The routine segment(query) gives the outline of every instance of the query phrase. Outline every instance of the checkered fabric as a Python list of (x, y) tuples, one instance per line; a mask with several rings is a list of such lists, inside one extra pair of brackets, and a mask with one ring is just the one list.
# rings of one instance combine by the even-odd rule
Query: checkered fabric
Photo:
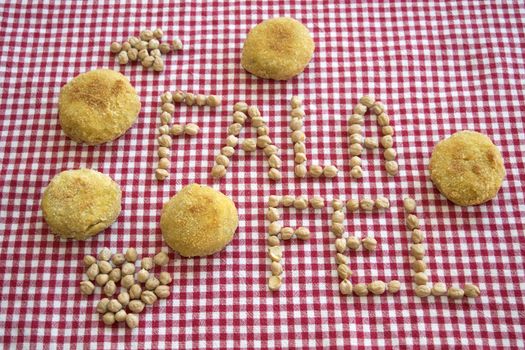
[[(383, 1), (320, 2), (267, 0), (263, 1), (144, 2), (0, 2), (0, 21), (3, 32), (3, 57), (0, 67), (0, 279), (0, 341), (3, 348), (153, 348), (347, 348), (351, 346), (437, 348), (523, 348), (525, 319), (524, 152), (521, 136), (525, 127), (521, 109), (525, 96), (525, 4), (521, 1), (432, 1), (387, 3)], [(171, 297), (140, 313), (140, 327), (131, 331), (123, 325), (104, 326), (94, 308), (102, 293), (87, 297), (79, 293), (79, 282), (83, 277), (82, 257), (106, 246), (117, 252), (134, 245), (144, 257), (166, 248), (158, 225), (162, 204), (184, 186), (194, 182), (212, 186), (233, 197), (241, 216), (236, 237), (224, 251), (206, 258), (183, 259), (172, 252), (168, 270), (174, 277)], [(396, 295), (348, 297), (339, 294), (333, 237), (329, 230), (331, 210), (282, 210), (286, 226), (307, 226), (313, 233), (309, 242), (291, 240), (284, 244), (284, 280), (280, 292), (268, 292), (269, 261), (266, 255), (266, 199), (270, 194), (321, 195), (327, 199), (357, 196), (387, 196), (394, 206), (385, 213), (347, 215), (347, 230), (357, 235), (374, 235), (380, 243), (375, 254), (351, 254), (350, 265), (357, 281), (400, 279), (403, 289)], [(125, 73), (139, 93), (143, 107), (136, 124), (118, 140), (95, 147), (76, 144), (66, 137), (58, 124), (57, 103), (61, 86), (78, 74), (102, 66)], [(57, 172), (82, 167), (93, 168), (113, 177), (123, 189), (122, 211), (116, 223), (102, 233), (84, 242), (56, 239), (44, 223), (39, 206), (43, 189)], [(461, 129), (479, 130), (489, 135), (502, 151), (508, 175), (497, 197), (485, 205), (464, 208), (451, 204), (433, 186), (426, 171), (433, 145), (441, 139)], [(277, 16), (294, 16), (309, 28), (317, 45), (313, 59), (302, 75), (285, 82), (261, 80), (245, 72), (239, 63), (242, 44), (248, 30), (260, 21)], [(400, 174), (392, 179), (386, 175), (380, 150), (367, 151), (363, 158), (364, 178), (355, 181), (349, 175), (346, 128), (346, 117), (363, 94), (372, 94), (384, 103), (395, 127), (395, 147), (399, 153)], [(277, 183), (268, 180), (265, 154), (237, 151), (225, 178), (214, 181), (209, 174), (215, 156), (225, 139), (233, 104), (237, 100), (257, 105), (271, 128), (271, 137), (282, 150), (283, 180)], [(177, 106), (176, 121), (199, 123), (201, 131), (196, 137), (174, 138), (171, 177), (165, 182), (156, 182), (156, 128), (159, 124), (159, 95), (168, 89), (221, 95), (224, 103), (217, 109)], [(477, 299), (417, 298), (414, 294), (408, 255), (409, 235), (403, 223), (402, 196), (411, 195), (419, 202), (418, 213), (424, 228), (430, 279), (457, 286), (469, 282), (479, 285), (483, 295)], [(159, 74), (135, 64), (120, 66), (109, 52), (109, 43), (158, 27), (163, 28), (167, 38), (181, 37), (184, 49), (165, 58), (166, 71)], [(310, 163), (337, 165), (341, 173), (334, 179), (295, 179), (293, 172), (293, 150), (289, 134), (289, 100), (294, 94), (303, 97), (306, 112), (305, 127)], [(373, 116), (364, 123), (365, 136), (380, 136)], [(241, 137), (255, 137), (255, 131), (246, 127)]]

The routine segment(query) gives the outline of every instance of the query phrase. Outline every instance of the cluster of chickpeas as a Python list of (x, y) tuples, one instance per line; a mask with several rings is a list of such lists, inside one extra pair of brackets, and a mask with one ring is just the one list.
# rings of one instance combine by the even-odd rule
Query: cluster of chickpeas
[[(394, 176), (398, 173), (397, 153), (393, 147), (393, 138), (394, 130), (390, 123), (390, 117), (385, 113), (385, 109), (383, 105), (370, 96), (363, 96), (353, 110), (353, 114), (348, 118), (349, 152), (351, 157), (350, 164), (352, 177), (357, 179), (363, 177), (363, 171), (361, 165), (362, 162), (360, 157), (364, 149), (374, 149), (380, 146), (384, 148), (385, 169), (389, 175)], [(363, 138), (362, 133), (362, 126), (364, 123), (364, 116), (369, 108), (377, 117), (377, 123), (381, 128), (382, 136), (380, 141), (371, 137)]]
[[(348, 259), (345, 253), (348, 249), (355, 251), (362, 247), (368, 251), (374, 251), (377, 247), (377, 240), (370, 236), (360, 239), (354, 236), (343, 238), (344, 228), (343, 224), (345, 216), (344, 212), (345, 202), (335, 198), (332, 202), (333, 213), (331, 223), (332, 231), (336, 237), (335, 244), (336, 252), (337, 272), (341, 281), (339, 285), (340, 293), (344, 295), (349, 295), (366, 296), (369, 292), (375, 295), (380, 295), (387, 291), (391, 293), (397, 293), (400, 288), (400, 281), (394, 280), (387, 283), (377, 280), (370, 283), (360, 283), (353, 285), (349, 280), (353, 273), (348, 266)], [(384, 197), (379, 197), (375, 201), (364, 197), (361, 201), (351, 199), (345, 203), (348, 211), (354, 212), (361, 208), (363, 211), (371, 211), (375, 209), (388, 209), (390, 206), (389, 200)]]
[(116, 42), (112, 42), (110, 46), (111, 53), (116, 54), (120, 65), (124, 65), (131, 61), (140, 61), (145, 68), (151, 68), (155, 71), (164, 71), (164, 63), (162, 57), (163, 54), (168, 54), (172, 51), (176, 51), (182, 49), (182, 42), (178, 39), (174, 39), (172, 44), (165, 42), (160, 42), (164, 32), (159, 28), (158, 28), (153, 31), (149, 30), (145, 30), (140, 33), (140, 37), (132, 36), (122, 43)]
[(427, 284), (428, 280), (426, 273), (426, 263), (424, 262), (425, 250), (422, 243), (424, 240), (424, 234), (420, 229), (420, 225), (418, 217), (414, 214), (416, 209), (416, 202), (413, 198), (407, 197), (404, 200), (404, 209), (407, 214), (406, 219), (406, 227), (412, 232), (411, 237), (412, 244), (410, 248), (411, 262), (412, 269), (414, 272), (413, 280), (416, 285), (415, 293), (419, 298), (427, 297), (432, 294), (434, 296), (442, 296), (446, 295), (452, 299), (460, 299), (465, 296), (473, 298), (481, 296), (479, 287), (473, 284), (465, 284), (463, 289), (458, 287), (447, 287), (445, 283), (441, 282), (437, 282), (430, 286)]
[[(97, 312), (101, 314), (103, 323), (109, 327), (116, 322), (125, 322), (129, 328), (137, 328), (139, 321), (138, 314), (142, 312), (146, 305), (152, 305), (159, 299), (166, 299), (170, 294), (169, 284), (173, 281), (169, 273), (161, 272), (158, 277), (149, 271), (155, 266), (166, 266), (170, 260), (165, 252), (158, 253), (152, 258), (143, 258), (140, 263), (142, 268), (136, 273), (136, 263), (138, 259), (137, 251), (133, 248), (128, 248), (125, 254), (112, 254), (108, 248), (103, 248), (96, 257), (87, 254), (83, 259), (88, 279), (84, 280), (80, 283), (81, 294), (88, 295), (93, 294), (96, 285), (100, 286), (106, 297), (100, 300), (96, 307)], [(118, 282), (122, 288), (117, 297), (113, 298), (117, 291)]]
[(291, 118), (290, 123), (290, 129), (292, 130), (291, 139), (294, 145), (294, 158), (295, 164), (294, 172), (296, 177), (303, 178), (308, 175), (315, 178), (318, 178), (322, 176), (330, 178), (337, 176), (338, 168), (332, 165), (327, 165), (323, 167), (319, 165), (311, 165), (309, 169), (307, 169), (307, 163), (306, 148), (305, 144), (306, 136), (302, 130), (305, 113), (302, 107), (302, 102), (300, 98), (294, 95), (291, 100), (291, 110), (290, 114)]
[(282, 274), (283, 270), (281, 262), (282, 256), (282, 249), (280, 245), (281, 240), (289, 240), (295, 237), (306, 242), (310, 237), (310, 231), (304, 227), (299, 227), (295, 229), (291, 227), (283, 227), (280, 221), (280, 213), (279, 208), (284, 207), (293, 207), (299, 210), (307, 209), (309, 204), (315, 209), (319, 209), (324, 207), (324, 199), (321, 197), (312, 197), (309, 202), (307, 198), (301, 196), (297, 197), (288, 195), (282, 196), (271, 195), (268, 200), (268, 208), (265, 216), (270, 223), (268, 230), (268, 256), (271, 261), (271, 271), (272, 275), (269, 279), (268, 286), (271, 291), (276, 291), (281, 287), (282, 281)]
[(233, 122), (229, 126), (227, 131), (226, 146), (222, 147), (220, 154), (215, 157), (215, 164), (212, 168), (211, 173), (212, 177), (217, 178), (221, 178), (226, 175), (226, 170), (229, 165), (231, 157), (235, 154), (235, 148), (239, 142), (238, 137), (244, 126), (245, 122), (249, 119), (251, 123), (252, 127), (256, 128), (258, 136), (256, 140), (252, 139), (248, 139), (244, 140), (241, 146), (244, 151), (249, 152), (253, 152), (258, 148), (262, 149), (267, 158), (267, 161), (270, 168), (268, 174), (269, 178), (275, 181), (280, 180), (282, 176), (280, 170), (282, 162), (278, 155), (279, 149), (273, 143), (269, 135), (269, 129), (256, 106), (249, 106), (244, 102), (237, 102), (234, 106), (234, 111), (232, 115)]
[(193, 123), (188, 123), (184, 125), (178, 124), (172, 124), (172, 120), (175, 109), (173, 102), (181, 103), (185, 101), (188, 106), (196, 104), (199, 106), (207, 105), (213, 107), (219, 106), (221, 102), (220, 97), (213, 95), (195, 95), (178, 90), (174, 93), (166, 92), (161, 95), (161, 102), (162, 102), (160, 119), (161, 125), (158, 129), (159, 135), (157, 140), (159, 148), (157, 152), (159, 160), (155, 174), (156, 179), (161, 181), (169, 177), (169, 168), (171, 164), (169, 159), (170, 153), (170, 149), (172, 145), (172, 136), (177, 136), (184, 135), (193, 136), (197, 135), (200, 129), (199, 126)]

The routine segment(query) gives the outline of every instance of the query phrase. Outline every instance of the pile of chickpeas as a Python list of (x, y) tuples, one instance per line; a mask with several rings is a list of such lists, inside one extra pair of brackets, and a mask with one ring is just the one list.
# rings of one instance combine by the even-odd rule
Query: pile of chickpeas
[(182, 49), (182, 42), (177, 38), (173, 40), (172, 44), (160, 41), (163, 36), (163, 32), (159, 27), (153, 31), (149, 30), (144, 30), (140, 33), (140, 37), (132, 36), (122, 43), (116, 42), (112, 42), (110, 46), (111, 53), (116, 54), (118, 59), (119, 64), (124, 65), (134, 61), (140, 61), (145, 68), (151, 68), (155, 71), (164, 71), (164, 62), (161, 55), (168, 54), (172, 51), (176, 51)]
[[(152, 258), (148, 257), (144, 258), (140, 262), (141, 269), (137, 272), (136, 264), (138, 259), (137, 251), (133, 248), (128, 248), (125, 254), (112, 254), (108, 248), (103, 248), (96, 257), (87, 254), (83, 259), (86, 270), (87, 279), (80, 282), (80, 290), (83, 295), (92, 295), (96, 289), (95, 285), (99, 286), (106, 297), (100, 300), (95, 308), (102, 316), (102, 322), (109, 327), (117, 322), (125, 322), (130, 329), (138, 327), (139, 319), (138, 314), (142, 312), (146, 305), (152, 305), (159, 299), (167, 299), (170, 294), (170, 284), (172, 279), (169, 273), (163, 271), (157, 276), (150, 271), (155, 266), (167, 266), (169, 259), (166, 253), (160, 252)], [(119, 283), (121, 288), (118, 295), (114, 299)]]

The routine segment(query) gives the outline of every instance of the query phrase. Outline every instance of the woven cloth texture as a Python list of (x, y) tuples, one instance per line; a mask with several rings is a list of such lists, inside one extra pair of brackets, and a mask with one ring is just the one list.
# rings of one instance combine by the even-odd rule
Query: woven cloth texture
[[(524, 232), (525, 200), (523, 144), (524, 117), (521, 109), (525, 96), (525, 4), (521, 1), (322, 2), (270, 1), (142, 2), (36, 2), (32, 1), (0, 2), (0, 21), (4, 34), (4, 54), (0, 68), (0, 286), (0, 342), (4, 348), (127, 348), (150, 349), (175, 348), (347, 348), (351, 346), (437, 348), (516, 348), (524, 346), (525, 300)], [(134, 245), (142, 256), (151, 256), (160, 250), (169, 251), (162, 239), (158, 221), (163, 204), (185, 185), (195, 182), (215, 187), (231, 197), (238, 207), (240, 222), (235, 238), (223, 252), (205, 258), (183, 259), (170, 251), (171, 261), (165, 270), (173, 274), (172, 296), (141, 312), (139, 329), (130, 330), (123, 324), (105, 327), (94, 308), (102, 296), (99, 289), (89, 298), (80, 294), (79, 283), (84, 277), (82, 257), (109, 246), (115, 253)], [(390, 211), (347, 215), (346, 230), (358, 236), (375, 235), (379, 244), (375, 253), (349, 252), (352, 283), (399, 279), (402, 291), (395, 295), (348, 297), (339, 294), (333, 234), (329, 231), (332, 209), (282, 210), (284, 225), (309, 227), (311, 240), (284, 242), (283, 284), (279, 292), (268, 291), (269, 263), (266, 253), (267, 222), (264, 217), (267, 197), (273, 193), (347, 199), (384, 196), (391, 200)], [(58, 122), (58, 99), (61, 87), (78, 74), (96, 68), (112, 68), (126, 75), (139, 93), (143, 108), (136, 123), (125, 135), (112, 142), (98, 146), (77, 145), (65, 136)], [(89, 167), (111, 176), (123, 188), (122, 211), (116, 223), (99, 235), (82, 242), (55, 238), (50, 232), (40, 212), (41, 193), (50, 180), (62, 170)], [(507, 175), (498, 196), (480, 207), (458, 207), (447, 201), (431, 184), (427, 168), (433, 146), (440, 140), (464, 128), (488, 134), (503, 154)], [(250, 28), (266, 18), (291, 15), (309, 27), (316, 45), (314, 56), (304, 73), (288, 81), (264, 81), (245, 72), (240, 65), (241, 46)], [(355, 181), (350, 176), (346, 120), (360, 97), (369, 93), (383, 102), (394, 126), (400, 173), (388, 178), (379, 149), (363, 154), (364, 178)], [(237, 151), (225, 177), (216, 181), (208, 174), (224, 141), (233, 105), (237, 100), (258, 106), (283, 157), (282, 182), (269, 181), (264, 153)], [(223, 96), (223, 104), (216, 109), (176, 106), (175, 123), (195, 122), (202, 128), (198, 136), (174, 138), (171, 175), (164, 183), (154, 179), (161, 93), (177, 90)], [(418, 215), (425, 230), (429, 279), (459, 286), (472, 282), (479, 286), (483, 295), (476, 299), (419, 298), (414, 295), (409, 258), (410, 237), (405, 227), (402, 197), (409, 195), (418, 201)], [(184, 48), (165, 57), (165, 70), (159, 74), (136, 63), (120, 66), (109, 50), (109, 44), (160, 26), (168, 39), (181, 38)], [(335, 179), (296, 179), (293, 172), (293, 151), (289, 128), (289, 101), (294, 94), (303, 98), (309, 164), (334, 164), (341, 170)], [(374, 117), (366, 115), (364, 136), (381, 136)], [(245, 128), (240, 139), (257, 136), (253, 129)]]

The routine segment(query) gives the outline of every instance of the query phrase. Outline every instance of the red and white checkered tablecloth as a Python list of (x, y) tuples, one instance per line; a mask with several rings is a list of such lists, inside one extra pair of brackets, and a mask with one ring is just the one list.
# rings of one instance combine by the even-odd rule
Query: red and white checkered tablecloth
[[(525, 96), (525, 4), (521, 1), (431, 1), (388, 3), (373, 1), (338, 3), (302, 1), (243, 1), (108, 3), (7, 1), (0, 2), (0, 21), (3, 32), (3, 56), (0, 66), (0, 317), (0, 341), (3, 348), (146, 348), (347, 348), (355, 344), (372, 348), (513, 348), (524, 347), (525, 303), (525, 205), (524, 120), (522, 107)], [(185, 185), (195, 182), (210, 185), (234, 198), (241, 218), (235, 240), (222, 252), (206, 258), (182, 259), (172, 252), (168, 270), (174, 277), (172, 296), (141, 313), (139, 328), (131, 330), (120, 324), (105, 328), (94, 308), (101, 295), (81, 296), (78, 286), (84, 271), (80, 258), (106, 246), (115, 251), (134, 245), (144, 257), (166, 248), (158, 225), (161, 205)], [(269, 262), (266, 255), (266, 199), (269, 194), (320, 195), (328, 199), (384, 195), (392, 200), (392, 210), (382, 213), (353, 215), (346, 228), (359, 234), (374, 234), (380, 243), (376, 253), (351, 255), (352, 282), (399, 279), (403, 287), (397, 295), (346, 297), (339, 294), (332, 234), (329, 230), (331, 210), (285, 211), (285, 225), (309, 227), (313, 234), (310, 241), (284, 243), (284, 283), (279, 293), (268, 292)], [(77, 74), (100, 67), (116, 69), (126, 75), (139, 92), (143, 108), (136, 124), (119, 140), (96, 147), (78, 145), (63, 135), (57, 120), (57, 104), (60, 88)], [(112, 176), (123, 187), (122, 214), (111, 228), (85, 242), (56, 239), (44, 224), (39, 204), (43, 189), (60, 170), (90, 167)], [(437, 192), (429, 179), (427, 167), (432, 148), (437, 141), (461, 129), (479, 130), (489, 135), (502, 151), (508, 175), (497, 197), (485, 205), (464, 208), (453, 205)], [(240, 65), (241, 44), (250, 28), (262, 20), (277, 16), (294, 16), (311, 30), (317, 47), (313, 59), (303, 74), (287, 82), (263, 81), (244, 72)], [(360, 96), (371, 93), (384, 102), (395, 126), (400, 176), (387, 178), (379, 151), (365, 153), (363, 180), (349, 178), (346, 119)], [(217, 182), (208, 175), (215, 155), (223, 144), (232, 106), (238, 100), (258, 105), (268, 121), (275, 144), (282, 148), (283, 180), (278, 183), (269, 182), (264, 155), (237, 151), (226, 177)], [(217, 109), (177, 107), (176, 120), (201, 125), (198, 137), (175, 139), (170, 179), (162, 184), (154, 179), (160, 94), (168, 89), (222, 95), (224, 103)], [(470, 281), (480, 286), (483, 295), (477, 299), (418, 298), (414, 294), (408, 255), (409, 237), (403, 222), (402, 196), (413, 195), (420, 203), (419, 215), (427, 235), (426, 245), (431, 280), (461, 285)], [(185, 49), (166, 58), (166, 70), (159, 74), (135, 64), (120, 67), (108, 50), (110, 42), (161, 26), (167, 38), (181, 37)], [(310, 162), (333, 163), (343, 171), (336, 179), (295, 179), (293, 172), (293, 150), (289, 136), (289, 98), (295, 94), (304, 98)], [(371, 118), (365, 123), (365, 136), (380, 135)]]

